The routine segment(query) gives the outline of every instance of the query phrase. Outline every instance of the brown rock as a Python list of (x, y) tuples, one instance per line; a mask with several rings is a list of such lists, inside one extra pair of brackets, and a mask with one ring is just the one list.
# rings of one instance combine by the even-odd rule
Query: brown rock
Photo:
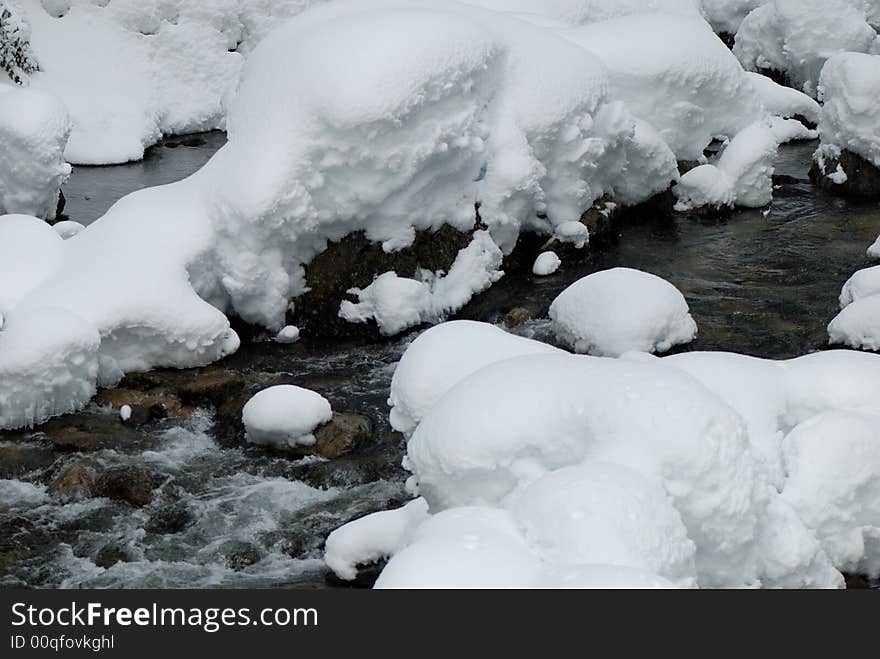
[[(880, 199), (880, 169), (861, 157), (847, 150), (843, 150), (839, 158), (825, 158), (824, 167), (820, 167), (818, 163), (814, 162), (809, 173), (811, 181), (816, 185), (835, 194), (862, 199)], [(839, 184), (827, 177), (837, 171), (839, 165), (845, 173), (847, 178), (845, 182)]]
[(156, 440), (145, 434), (123, 424), (117, 415), (101, 414), (83, 414), (58, 417), (39, 427), (38, 431), (54, 444), (57, 450), (89, 452), (107, 449), (142, 449), (152, 447)]
[[(137, 408), (145, 410), (149, 418), (161, 418), (165, 416), (181, 416), (183, 406), (179, 398), (167, 393), (157, 392), (146, 392), (124, 388), (115, 388), (117, 389), (101, 390), (96, 398), (97, 404), (105, 406), (110, 406), (117, 410), (128, 404), (133, 410)], [(159, 410), (164, 410), (164, 415), (159, 414)]]
[(96, 496), (105, 497), (113, 500), (126, 502), (136, 507), (142, 507), (151, 503), (153, 499), (153, 491), (161, 485), (161, 479), (153, 474), (136, 467), (125, 467), (112, 469), (100, 475), (96, 483)]
[(506, 327), (512, 329), (520, 326), (532, 319), (532, 313), (527, 309), (520, 306), (509, 311), (506, 315), (504, 321)]
[(31, 471), (48, 467), (54, 462), (55, 457), (50, 449), (41, 446), (9, 444), (11, 445), (0, 446), (0, 479), (11, 479)]
[(220, 409), (229, 399), (240, 395), (247, 383), (242, 374), (218, 368), (214, 368), (195, 373), (190, 379), (179, 386), (178, 393), (181, 399), (185, 404), (194, 406), (205, 405)]
[(369, 418), (357, 414), (341, 413), (334, 413), (331, 421), (315, 431), (316, 444), (310, 448), (309, 452), (332, 460), (351, 453), (359, 443), (369, 438), (372, 431), (372, 424)]
[(96, 484), (97, 475), (96, 464), (90, 460), (78, 460), (65, 468), (52, 482), (48, 488), (49, 493), (65, 499), (82, 499), (95, 497), (97, 489)]

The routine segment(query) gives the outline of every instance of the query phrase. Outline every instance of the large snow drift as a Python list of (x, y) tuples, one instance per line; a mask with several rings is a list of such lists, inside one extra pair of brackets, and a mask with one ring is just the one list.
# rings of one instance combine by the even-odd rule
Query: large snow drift
[[(333, 533), (326, 546), (327, 563), (343, 578), (354, 578), (357, 563), (392, 556), (376, 587), (506, 587), (587, 586), (612, 563), (629, 575), (616, 585), (704, 586), (841, 587), (840, 569), (880, 572), (878, 473), (880, 357), (852, 352), (825, 352), (781, 363), (722, 353), (686, 353), (662, 359), (635, 352), (620, 360), (568, 355), (477, 323), (450, 323), (427, 331), (405, 355), (392, 389), (392, 418), (410, 389), (421, 402), (418, 420), (410, 417), (406, 467), (414, 473), (409, 487), (422, 497), (403, 510), (364, 518)], [(481, 348), (498, 344), (494, 357), (470, 368), (451, 368), (429, 397), (416, 393), (422, 383), (405, 373), (430, 373), (442, 349), (468, 363), (476, 335), (482, 337)]]

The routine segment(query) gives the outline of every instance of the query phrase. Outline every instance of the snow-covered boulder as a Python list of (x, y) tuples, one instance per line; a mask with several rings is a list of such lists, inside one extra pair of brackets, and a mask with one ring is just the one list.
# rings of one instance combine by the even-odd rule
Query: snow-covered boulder
[(316, 440), (313, 433), (320, 426), (331, 421), (333, 415), (330, 403), (321, 395), (307, 389), (290, 385), (280, 385), (263, 390), (252, 397), (244, 407), (242, 417), (248, 441), (253, 444), (283, 449), (314, 445)]
[(769, 0), (700, 0), (701, 7), (704, 15), (717, 33), (725, 33), (729, 35), (736, 35), (740, 29), (743, 21), (750, 12)]
[(696, 209), (711, 209), (718, 210), (738, 206), (752, 208), (765, 206), (772, 202), (774, 162), (780, 144), (796, 139), (811, 139), (816, 137), (815, 131), (808, 130), (800, 122), (774, 117), (754, 123), (738, 133), (728, 144), (715, 164), (703, 164), (685, 173), (674, 188), (677, 203), (674, 208), (682, 213)]
[(532, 270), (533, 274), (537, 276), (548, 276), (553, 274), (558, 270), (562, 263), (561, 259), (553, 251), (548, 251), (540, 254), (536, 259), (533, 265)]
[(745, 18), (736, 37), (734, 53), (747, 70), (771, 73), (784, 77), (789, 85), (816, 97), (820, 73), (826, 61), (834, 54), (846, 51), (868, 53), (877, 48), (877, 34), (867, 21), (864, 3), (860, 0), (772, 0), (756, 9)]
[(693, 341), (697, 334), (697, 325), (691, 316), (684, 296), (669, 282), (650, 274), (626, 268), (617, 268), (590, 275), (576, 282), (560, 294), (552, 304), (549, 312), (557, 338), (577, 352), (605, 356), (618, 356), (629, 351), (664, 352), (675, 346)]
[(786, 118), (796, 118), (813, 128), (819, 123), (822, 109), (818, 102), (809, 96), (790, 87), (780, 85), (769, 77), (756, 72), (747, 72), (746, 75), (755, 92), (766, 109), (775, 116)]
[(878, 238), (868, 249), (866, 253), (868, 257), (876, 260), (880, 260), (880, 235)]
[(857, 349), (880, 351), (880, 293), (861, 298), (846, 306), (831, 322), (828, 327), (829, 342), (833, 344), (844, 345)]
[(822, 414), (797, 426), (784, 440), (785, 459), (788, 476), (782, 496), (794, 509), (809, 528), (815, 531), (825, 551), (839, 569), (874, 576), (880, 575), (880, 416), (854, 411), (840, 411)]
[(823, 105), (819, 127), (821, 144), (815, 155), (811, 178), (821, 186), (842, 193), (871, 198), (880, 198), (880, 110), (876, 101), (880, 94), (880, 55), (869, 55), (858, 53), (841, 53), (830, 58), (822, 70), (819, 90)]
[(839, 298), (841, 309), (846, 307), (862, 298), (874, 295), (880, 294), (880, 266), (862, 269), (852, 276), (844, 285)]
[(64, 153), (71, 127), (66, 108), (55, 96), (35, 90), (0, 86), (0, 160), (0, 214), (9, 213), (27, 214), (50, 220), (55, 219), (61, 185), (66, 181), (71, 171), (70, 165), (65, 162)]

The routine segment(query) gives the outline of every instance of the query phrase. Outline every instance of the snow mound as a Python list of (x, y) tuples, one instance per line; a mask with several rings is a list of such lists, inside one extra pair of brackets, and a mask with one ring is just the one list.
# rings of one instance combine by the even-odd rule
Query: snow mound
[(339, 315), (349, 322), (362, 323), (375, 320), (382, 334), (390, 336), (422, 323), (441, 322), (448, 314), (459, 310), (476, 294), (484, 291), (503, 276), (501, 269), (503, 255), (487, 231), (477, 231), (469, 246), (461, 250), (447, 273), (425, 273), (425, 281), (399, 277), (393, 272), (387, 272), (381, 275), (366, 289), (350, 289), (349, 294), (359, 297), (358, 304), (344, 300), (341, 305)]
[(84, 225), (78, 222), (66, 220), (68, 221), (57, 222), (52, 227), (62, 239), (66, 240), (78, 234), (85, 229)]
[(658, 12), (700, 16), (699, 0), (466, 0), (467, 4), (477, 5), (496, 11), (513, 13), (526, 20), (539, 21), (541, 17), (553, 19), (561, 23), (577, 25), (598, 22), (633, 14)]
[(846, 306), (831, 322), (828, 327), (829, 342), (834, 345), (845, 345), (852, 348), (873, 351), (880, 351), (880, 293), (861, 298)]
[(754, 10), (745, 18), (737, 35), (734, 53), (745, 68), (751, 71), (777, 71), (783, 73), (793, 86), (812, 96), (816, 96), (820, 73), (827, 60), (834, 54), (846, 51), (867, 53), (877, 46), (877, 34), (867, 21), (864, 6), (860, 1), (844, 0), (773, 0)]
[(580, 280), (561, 293), (551, 305), (549, 314), (558, 340), (572, 347), (576, 352), (606, 356), (618, 356), (628, 351), (665, 352), (674, 346), (690, 342), (696, 337), (697, 328), (683, 295), (669, 282), (650, 274), (626, 268), (617, 268), (595, 273)]
[(62, 239), (53, 228), (40, 219), (25, 215), (0, 215), (0, 312), (7, 316), (18, 302), (23, 299), (58, 268), (62, 257)]
[(835, 150), (845, 149), (863, 158), (875, 166), (880, 168), (880, 108), (877, 103), (880, 93), (880, 56), (857, 53), (841, 53), (830, 58), (822, 70), (820, 82), (820, 94), (824, 102), (819, 128), (823, 148)]
[(55, 218), (61, 186), (68, 178), (72, 168), (64, 160), (64, 152), (71, 126), (67, 111), (62, 103), (54, 96), (31, 89), (0, 87), (0, 151), (3, 155), (0, 161), (0, 213), (21, 213), (51, 220)]
[(867, 256), (873, 259), (880, 259), (880, 236), (868, 249), (867, 252)]
[(844, 285), (841, 292), (839, 300), (842, 309), (862, 298), (873, 295), (880, 294), (880, 266), (876, 266), (861, 270), (851, 277)]
[(453, 321), (436, 326), (422, 333), (408, 348), (396, 369), (392, 381), (389, 400), (391, 425), (394, 429), (405, 434), (411, 433), (422, 419), (440, 399), (458, 383), (485, 366), (514, 357), (537, 354), (566, 354), (548, 345), (513, 335), (495, 326), (471, 321)]
[(637, 14), (565, 31), (563, 35), (597, 56), (609, 67), (613, 96), (624, 101), (635, 116), (651, 124), (680, 160), (698, 160), (714, 137), (732, 136), (766, 115), (753, 86), (737, 60), (700, 17), (656, 14)]
[(716, 32), (736, 35), (740, 29), (743, 21), (750, 12), (769, 0), (700, 0), (703, 13)]
[(302, 446), (312, 446), (315, 442), (314, 431), (321, 425), (329, 422), (332, 417), (331, 405), (326, 399), (315, 392), (291, 385), (280, 385), (263, 390), (250, 399), (243, 409), (242, 417), (249, 443), (281, 449)]
[[(780, 362), (722, 353), (685, 353), (661, 359), (639, 352), (614, 360), (554, 353), (504, 358), (459, 374), (411, 431), (404, 465), (414, 474), (408, 486), (421, 497), (412, 510), (370, 517), (335, 532), (348, 540), (330, 554), (334, 571), (351, 579), (358, 563), (392, 555), (376, 587), (589, 587), (594, 584), (666, 587), (687, 586), (843, 587), (840, 570), (863, 570), (872, 575), (880, 568), (877, 431), (880, 356), (844, 351), (829, 351)], [(465, 333), (483, 332), (483, 341), (509, 345), (510, 337), (496, 328), (471, 322), (435, 327), (414, 343), (403, 359), (431, 344), (436, 364), (444, 346), (453, 355)], [(398, 400), (405, 382), (395, 384)]]
[(558, 270), (562, 263), (561, 259), (553, 252), (544, 252), (538, 256), (533, 266), (532, 271), (536, 276), (548, 276), (553, 274)]
[(781, 496), (794, 508), (809, 528), (815, 531), (825, 551), (838, 569), (876, 576), (880, 575), (880, 415), (840, 410), (819, 415), (797, 426), (784, 440), (786, 466), (789, 476)]
[(772, 201), (773, 191), (772, 176), (774, 172), (774, 161), (780, 144), (796, 139), (814, 139), (818, 134), (805, 128), (800, 122), (773, 117), (755, 123), (738, 133), (725, 148), (716, 164), (702, 164), (684, 174), (674, 189), (677, 200), (675, 210), (683, 212), (702, 207), (719, 208), (739, 206), (743, 207), (758, 208), (768, 205)]

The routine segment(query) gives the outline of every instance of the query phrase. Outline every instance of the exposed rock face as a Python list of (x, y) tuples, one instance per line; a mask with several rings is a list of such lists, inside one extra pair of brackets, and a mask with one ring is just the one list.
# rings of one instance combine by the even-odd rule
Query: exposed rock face
[(289, 322), (302, 328), (308, 333), (308, 327), (319, 328), (322, 337), (362, 336), (365, 331), (374, 333), (378, 338), (378, 331), (374, 325), (356, 325), (345, 321), (338, 316), (340, 301), (348, 299), (347, 291), (352, 288), (367, 288), (376, 276), (392, 270), (402, 277), (414, 277), (420, 269), (432, 271), (445, 270), (453, 263), (459, 251), (470, 244), (471, 234), (445, 225), (436, 232), (418, 232), (413, 246), (393, 253), (385, 253), (380, 244), (369, 241), (363, 232), (350, 234), (338, 242), (332, 243), (306, 267), (306, 281), (311, 290), (296, 301), (295, 312)]
[(345, 456), (355, 450), (360, 442), (369, 439), (372, 433), (372, 424), (370, 419), (360, 415), (345, 413), (334, 413), (331, 421), (323, 426), (319, 427), (314, 433), (316, 442), (309, 452), (331, 460)]
[(86, 413), (78, 415), (67, 415), (52, 420), (37, 429), (59, 450), (66, 451), (91, 452), (107, 449), (144, 449), (155, 445), (155, 439), (123, 424), (116, 415)]
[(98, 476), (95, 487), (95, 496), (104, 497), (112, 500), (125, 502), (135, 507), (143, 507), (150, 504), (153, 500), (153, 493), (161, 484), (161, 479), (148, 471), (135, 467), (124, 467), (109, 470)]
[[(880, 169), (860, 156), (846, 150), (842, 150), (838, 158), (826, 157), (821, 166), (819, 162), (814, 161), (809, 174), (811, 181), (816, 185), (832, 193), (850, 197), (869, 200), (880, 199)], [(841, 170), (845, 173), (845, 181), (839, 182), (842, 177), (836, 177), (835, 173)], [(835, 179), (829, 178), (835, 175)]]
[(61, 472), (50, 484), (48, 488), (49, 493), (58, 496), (63, 499), (72, 500), (91, 498), (97, 495), (97, 465), (91, 460), (77, 460), (65, 468)]

